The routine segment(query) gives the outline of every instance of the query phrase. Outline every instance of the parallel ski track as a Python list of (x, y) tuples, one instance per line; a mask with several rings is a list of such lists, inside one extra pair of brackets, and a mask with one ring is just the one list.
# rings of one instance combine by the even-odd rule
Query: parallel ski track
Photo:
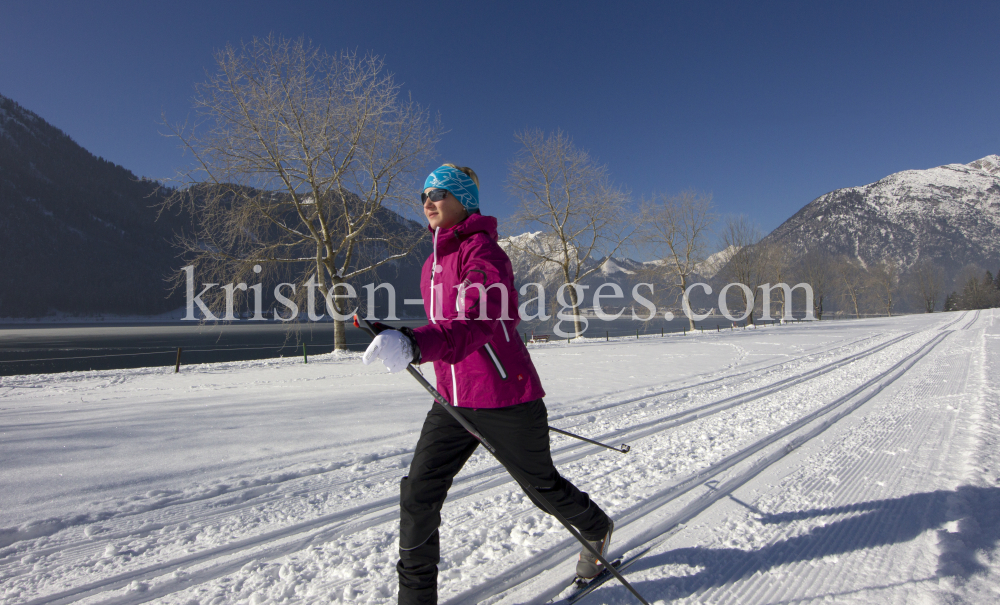
[(974, 317), (961, 329), (966, 330), (970, 329), (978, 320), (981, 314), (981, 310), (975, 310)]
[[(586, 406), (586, 411), (568, 414), (552, 418), (552, 420), (565, 420), (580, 416), (587, 416), (599, 411), (604, 411), (648, 400), (675, 393), (686, 392), (718, 383), (739, 382), (750, 376), (758, 377), (778, 371), (785, 366), (799, 362), (806, 358), (824, 354), (828, 355), (838, 350), (847, 348), (864, 341), (873, 339), (866, 337), (845, 344), (822, 350), (808, 352), (793, 359), (787, 360), (761, 368), (751, 368), (743, 372), (725, 375), (717, 378), (705, 380), (692, 384), (684, 385), (614, 401), (609, 403), (596, 403), (591, 406)], [(949, 330), (956, 324), (967, 318), (971, 312), (966, 312), (936, 329), (942, 331)], [(588, 436), (597, 440), (605, 438), (617, 438), (618, 433), (607, 433), (602, 435)], [(980, 312), (976, 311), (971, 321), (963, 329), (967, 329), (977, 320)], [(574, 425), (570, 424), (566, 426), (559, 426), (565, 430), (571, 429)], [(602, 420), (607, 420), (608, 416), (602, 416)]]
[[(639, 546), (634, 543), (625, 546), (634, 550), (623, 562), (619, 569), (623, 571), (669, 538), (685, 523), (690, 521), (717, 501), (727, 496), (754, 478), (767, 468), (803, 445), (858, 409), (903, 375), (949, 336), (944, 330), (930, 341), (883, 373), (855, 389), (850, 393), (834, 401), (799, 421), (746, 449), (752, 449), (760, 445), (759, 450), (782, 437), (775, 437), (781, 432), (785, 436), (827, 414), (833, 412), (829, 417), (792, 439), (784, 446), (753, 462), (751, 466), (712, 491), (706, 492), (667, 520), (643, 533), (656, 536)], [(587, 594), (577, 594), (572, 601), (559, 601), (556, 603), (575, 603), (584, 599)], [(648, 501), (643, 503), (642, 509), (651, 513), (655, 508), (647, 507)], [(839, 411), (836, 409), (856, 397), (858, 398)], [(967, 329), (976, 321), (978, 315), (962, 329)], [(663, 504), (677, 496), (665, 495), (667, 499)]]
[(875, 354), (916, 334), (912, 332), (904, 334), (866, 350), (795, 376), (789, 377), (755, 389), (673, 414), (638, 424), (633, 424), (623, 429), (599, 435), (594, 439), (605, 441), (634, 440), (707, 417), (808, 381)]
[[(226, 491), (222, 495), (205, 498), (183, 498), (162, 508), (150, 509), (158, 512), (160, 527), (190, 521), (191, 509), (205, 505), (210, 500), (239, 501), (235, 504), (214, 508), (209, 515), (200, 516), (199, 521), (205, 523), (230, 516), (241, 511), (285, 499), (285, 492), (278, 492), (279, 482)], [(721, 386), (730, 382), (741, 382), (748, 372), (743, 372), (629, 398), (599, 407), (589, 407), (583, 412), (565, 415), (563, 419), (592, 413), (596, 411), (657, 398), (671, 393), (686, 392), (712, 385)], [(37, 556), (76, 551), (79, 555), (88, 550), (101, 550), (107, 541), (124, 539), (145, 533), (134, 529), (101, 534), (99, 540), (85, 540), (55, 545), (31, 552)], [(332, 492), (359, 482), (376, 482), (385, 477), (398, 472), (398, 464), (389, 469), (362, 475), (355, 475), (327, 482), (311, 491)], [(801, 356), (756, 370), (764, 374), (778, 371), (783, 367), (819, 355), (829, 355), (872, 338), (867, 337), (820, 351), (811, 351)], [(691, 410), (670, 415), (662, 420), (673, 421), (672, 427), (709, 415), (706, 409), (742, 397), (738, 395)], [(553, 455), (558, 456), (590, 447), (567, 438), (564, 444), (553, 448)], [(108, 524), (149, 513), (149, 509), (132, 513), (121, 514), (93, 521)], [(308, 473), (295, 477), (292, 481), (332, 475), (344, 466), (332, 470)], [(844, 359), (848, 360), (883, 349), (886, 342)], [(0, 569), (16, 554), (16, 549), (7, 547), (8, 554), (0, 557)], [(457, 483), (483, 478), (484, 471), (467, 475)], [(391, 460), (412, 454), (412, 449), (380, 459)], [(504, 475), (498, 467), (484, 472), (488, 475)], [(371, 508), (363, 506), (351, 509), (363, 513)], [(676, 421), (688, 413), (694, 413), (688, 420)], [(609, 437), (618, 437), (620, 432), (605, 435)], [(580, 456), (566, 460), (559, 458), (561, 462), (572, 461)], [(385, 502), (391, 506), (396, 500), (390, 499)], [(645, 427), (656, 422), (652, 421), (641, 425)], [(843, 359), (833, 363), (843, 363)]]
[[(298, 551), (313, 543), (331, 540), (339, 536), (393, 520), (398, 497), (393, 496), (195, 553), (119, 574), (67, 590), (28, 601), (29, 605), (72, 602), (85, 597), (120, 588), (135, 580), (158, 578), (176, 570), (217, 560), (205, 573), (187, 577), (188, 582), (160, 583), (151, 590), (143, 593), (112, 598), (108, 603), (142, 603), (187, 587), (192, 579), (202, 582), (234, 572), (250, 561), (276, 558)], [(737, 395), (606, 435), (634, 439), (709, 416), (801, 383), (878, 352), (909, 337), (911, 332), (795, 377), (789, 378)], [(466, 483), (463, 488), (453, 490), (451, 499), (456, 500), (506, 482), (506, 477), (498, 467), (467, 475), (459, 483)], [(142, 531), (126, 531), (101, 535), (99, 540), (85, 540), (44, 550), (44, 554), (56, 552), (78, 556), (101, 551), (109, 539), (119, 539), (148, 533), (149, 529)], [(742, 372), (607, 404), (604, 409), (612, 408), (741, 378), (750, 372)], [(201, 522), (228, 516), (242, 509), (257, 506), (285, 498), (283, 493), (270, 497), (250, 497), (248, 502), (213, 510), (211, 514), (197, 520)], [(593, 446), (571, 443), (552, 451), (559, 463), (564, 464), (594, 453)], [(803, 355), (755, 370), (756, 373), (774, 371), (816, 355), (829, 354), (870, 339), (866, 337), (850, 343)], [(355, 476), (333, 482), (313, 491), (323, 491), (397, 472), (393, 469), (361, 477)], [(183, 522), (187, 507), (179, 507), (174, 520), (168, 519), (159, 526)], [(962, 316), (937, 329), (946, 330), (962, 320)], [(229, 498), (239, 494), (234, 491), (223, 496)], [(590, 409), (579, 414), (593, 414), (596, 410)], [(975, 322), (977, 315), (965, 328)]]
[[(620, 533), (625, 527), (656, 513), (658, 509), (701, 486), (707, 481), (746, 460), (755, 454), (826, 416), (822, 421), (792, 438), (783, 446), (752, 462), (749, 467), (719, 486), (699, 496), (665, 521), (655, 523), (620, 548), (636, 551), (628, 554), (619, 569), (625, 570), (642, 556), (666, 540), (683, 524), (688, 522), (720, 499), (727, 496), (789, 453), (812, 439), (843, 418), (852, 413), (900, 377), (949, 335), (943, 331), (885, 371), (838, 398), (712, 465), (694, 473), (620, 514), (616, 523)], [(502, 593), (565, 563), (580, 547), (574, 540), (568, 539), (533, 558), (531, 563), (504, 573), (492, 581), (476, 587), (449, 600), (446, 605), (479, 602)], [(529, 604), (548, 603), (569, 585), (571, 579), (568, 575), (563, 582), (557, 583), (543, 590)]]
[[(895, 412), (874, 419), (872, 426), (878, 428), (863, 435), (854, 434), (853, 448), (843, 449), (818, 472), (814, 469), (812, 480), (799, 482), (798, 495), (830, 493), (829, 474), (836, 474), (841, 483), (833, 491), (841, 495), (840, 502), (862, 502), (872, 497), (867, 495), (872, 486), (863, 477), (876, 477), (889, 485), (898, 485), (907, 475), (909, 456), (879, 455), (872, 452), (898, 452), (919, 443), (920, 450), (935, 453), (925, 460), (924, 474), (934, 475), (955, 461), (949, 455), (956, 447), (955, 424), (940, 423), (940, 409), (935, 406), (905, 406), (901, 414), (897, 403)], [(824, 547), (819, 542), (801, 544), (812, 552), (787, 551), (786, 558), (797, 562), (791, 564), (787, 574), (788, 581), (773, 586), (761, 573), (751, 577), (753, 562), (748, 560), (743, 567), (731, 570), (727, 575), (734, 580), (741, 580), (741, 585), (713, 586), (695, 592), (694, 600), (713, 603), (788, 602), (801, 597), (802, 586), (818, 587), (836, 583), (835, 577), (862, 576), (885, 568), (886, 551), (877, 548), (855, 560), (822, 567), (819, 575), (810, 564), (818, 557), (815, 551)], [(968, 380), (965, 364), (952, 364), (942, 375), (948, 376), (947, 382), (936, 380), (932, 383), (913, 381), (905, 387), (910, 400), (947, 396)], [(855, 534), (863, 534), (872, 524), (885, 523), (885, 519), (907, 519), (928, 514), (926, 510), (913, 510), (913, 503), (902, 499), (888, 504), (879, 516), (883, 521), (873, 518), (864, 526), (854, 524)], [(852, 515), (852, 505), (827, 507), (831, 515), (828, 525)], [(843, 539), (847, 528), (841, 525), (839, 531), (827, 537), (834, 544)], [(913, 565), (917, 562), (895, 559), (893, 567)], [(773, 510), (786, 510), (779, 504), (771, 503)], [(970, 330), (974, 321), (963, 327), (962, 331)], [(778, 501), (784, 500), (788, 493), (784, 491)], [(954, 355), (955, 339), (951, 339), (952, 350)], [(908, 399), (897, 394), (897, 399)]]
[[(99, 515), (90, 522), (113, 523), (134, 516), (141, 516), (155, 509), (160, 515), (163, 526), (183, 522), (190, 518), (191, 508), (200, 506), (212, 501), (236, 501), (236, 504), (214, 508), (211, 515), (200, 519), (206, 521), (224, 517), (241, 510), (284, 499), (283, 492), (268, 497), (268, 493), (277, 491), (282, 483), (331, 475), (349, 464), (342, 464), (332, 469), (298, 474), (290, 479), (236, 489), (230, 489), (219, 495), (179, 497), (176, 501), (130, 512)], [(752, 371), (760, 375), (775, 372), (786, 366), (820, 355), (831, 355), (874, 337), (864, 337), (845, 344), (819, 350), (813, 349), (793, 358), (761, 368), (631, 397), (607, 402), (607, 396), (602, 396), (600, 403), (584, 404), (584, 411), (553, 417), (554, 420), (571, 420), (578, 417), (672, 394), (688, 392), (711, 385), (723, 386), (730, 382), (739, 382)], [(355, 483), (377, 481), (386, 476), (397, 472), (398, 466), (392, 464), (390, 469), (359, 475), (353, 475), (342, 480), (333, 480), (311, 491), (329, 492)], [(68, 550), (76, 546), (93, 546), (94, 540), (85, 540), (78, 542), (56, 545), (32, 552), (36, 555), (41, 556)], [(124, 530), (111, 533), (105, 533), (100, 536), (101, 541), (123, 539), (141, 533), (134, 530)], [(0, 570), (17, 552), (10, 546), (0, 549)], [(554, 453), (586, 447), (566, 437), (567, 443), (553, 448)], [(378, 460), (392, 461), (412, 454), (412, 449), (382, 457)], [(168, 508), (172, 509), (173, 514), (162, 513)], [(473, 479), (479, 475), (466, 476)]]
[[(965, 312), (953, 320), (942, 326), (936, 329), (943, 331), (949, 329), (956, 324), (969, 316), (969, 312)], [(967, 328), (978, 319), (979, 311), (976, 312), (971, 321), (964, 327)]]

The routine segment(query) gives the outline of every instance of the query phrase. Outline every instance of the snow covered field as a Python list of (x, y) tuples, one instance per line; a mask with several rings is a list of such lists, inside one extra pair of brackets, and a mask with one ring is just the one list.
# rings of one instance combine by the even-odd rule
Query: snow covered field
[[(726, 332), (536, 345), (530, 350), (545, 384), (551, 425), (633, 450), (623, 455), (552, 433), (553, 454), (562, 472), (604, 506), (617, 520), (612, 555), (649, 550), (628, 569), (627, 578), (650, 602), (773, 603), (990, 603), (1000, 601), (1000, 312), (989, 310), (868, 320), (826, 322)], [(355, 354), (316, 357), (183, 367), (179, 376), (166, 368), (6, 377), (0, 383), (0, 603), (394, 603), (398, 489), (430, 399), (410, 377), (362, 365)], [(443, 513), (441, 603), (543, 603), (558, 597), (571, 579), (579, 546), (556, 521), (535, 509), (481, 447), (456, 481)], [(634, 603), (633, 597), (613, 580), (589, 596), (585, 603)]]

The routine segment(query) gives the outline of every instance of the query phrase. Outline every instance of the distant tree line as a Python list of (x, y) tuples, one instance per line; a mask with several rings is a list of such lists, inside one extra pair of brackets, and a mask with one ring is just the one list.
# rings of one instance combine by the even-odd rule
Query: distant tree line
[[(887, 259), (872, 263), (865, 263), (860, 259), (843, 255), (830, 255), (814, 250), (795, 258), (766, 249), (774, 244), (764, 244), (755, 253), (769, 258), (773, 265), (764, 276), (771, 280), (777, 280), (783, 270), (788, 283), (806, 282), (813, 287), (813, 312), (821, 320), (825, 312), (836, 310), (838, 315), (858, 318), (873, 315), (889, 316), (899, 312), (927, 312), (990, 308), (1000, 306), (1000, 279), (977, 265), (968, 265), (958, 272), (953, 281), (947, 279), (945, 269), (933, 261), (924, 259), (903, 270), (895, 260)], [(797, 297), (796, 309), (802, 309), (802, 304)]]
[[(727, 305), (732, 315), (739, 316), (753, 308), (746, 321), (753, 324), (764, 312), (763, 288), (780, 283), (810, 285), (813, 293), (812, 312), (819, 320), (832, 311), (837, 315), (857, 318), (874, 315), (889, 316), (899, 312), (932, 312), (946, 310), (980, 309), (1000, 306), (1000, 277), (975, 265), (967, 265), (950, 281), (943, 266), (924, 258), (905, 269), (892, 259), (866, 263), (861, 258), (831, 254), (816, 248), (798, 254), (784, 244), (770, 240), (748, 216), (725, 216), (715, 229), (718, 245), (727, 255), (711, 282), (716, 291), (729, 283), (745, 284), (727, 291)], [(672, 289), (673, 300), (679, 299), (683, 285), (691, 283), (703, 267), (703, 255), (683, 266), (673, 261), (677, 250), (704, 250), (704, 240), (710, 236), (704, 222), (714, 218), (710, 198), (702, 195), (700, 204), (690, 204), (691, 193), (659, 200), (658, 232), (662, 246), (653, 274), (662, 274), (662, 285)], [(767, 316), (776, 318), (783, 315), (789, 303), (798, 317), (805, 311), (805, 294), (796, 289), (788, 301), (783, 289), (772, 289)], [(648, 229), (651, 213), (648, 205), (641, 223)], [(701, 218), (695, 221), (689, 217), (694, 207)], [(692, 246), (691, 239), (701, 240)], [(661, 228), (665, 224), (671, 225), (670, 229)]]
[(984, 271), (975, 265), (969, 265), (961, 270), (955, 283), (960, 289), (953, 290), (946, 298), (944, 304), (944, 311), (958, 310), (982, 309), (1000, 307), (1000, 270), (995, 277), (989, 270)]

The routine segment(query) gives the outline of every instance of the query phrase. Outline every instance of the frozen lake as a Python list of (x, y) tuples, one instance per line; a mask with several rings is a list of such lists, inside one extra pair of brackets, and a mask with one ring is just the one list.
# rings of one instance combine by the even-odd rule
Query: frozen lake
[[(176, 321), (155, 324), (133, 323), (118, 325), (84, 324), (0, 324), (0, 376), (17, 374), (116, 369), (175, 365), (177, 347), (182, 347), (182, 363), (210, 363), (284, 357), (301, 357), (303, 342), (311, 356), (333, 351), (333, 324), (329, 322), (286, 324), (279, 321), (252, 322), (244, 320), (227, 324), (204, 324)], [(620, 319), (606, 322), (591, 317), (587, 337), (615, 337), (639, 334), (645, 336), (684, 331), (687, 327), (687, 319), (665, 321), (662, 317), (647, 322), (628, 319), (627, 314)], [(554, 337), (551, 323), (529, 322), (518, 327), (521, 336), (546, 334)], [(349, 350), (365, 350), (367, 337), (348, 324), (347, 341)], [(732, 322), (720, 317), (713, 317), (697, 323), (701, 329), (712, 330), (731, 327)], [(414, 327), (425, 324), (427, 320), (408, 320), (389, 323)], [(570, 330), (569, 324), (564, 324), (563, 330)]]

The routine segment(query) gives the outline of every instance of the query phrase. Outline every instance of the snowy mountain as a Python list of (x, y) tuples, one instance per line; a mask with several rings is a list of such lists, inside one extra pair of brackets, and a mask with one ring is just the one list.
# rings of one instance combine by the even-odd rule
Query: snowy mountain
[[(542, 283), (551, 298), (564, 282), (562, 270), (558, 264), (541, 259), (538, 255), (544, 255), (558, 259), (559, 253), (555, 239), (539, 231), (517, 235), (502, 239), (498, 242), (511, 259), (517, 286), (529, 283)], [(650, 264), (623, 257), (604, 257), (597, 259), (588, 258), (584, 263), (583, 271), (588, 271), (596, 266), (598, 269), (579, 282), (590, 289), (586, 291), (585, 304), (589, 306), (591, 297), (596, 288), (603, 283), (617, 283), (627, 295), (636, 283), (650, 281)]]
[(740, 248), (736, 246), (731, 246), (714, 253), (696, 266), (696, 273), (707, 279), (714, 277), (729, 260)]
[(990, 268), (1000, 263), (1000, 156), (991, 155), (968, 164), (951, 164), (925, 170), (909, 170), (890, 175), (873, 184), (836, 190), (814, 200), (768, 235), (766, 240), (787, 245), (797, 255), (816, 248), (836, 255), (844, 254), (861, 259), (866, 264), (888, 259), (896, 260), (904, 269), (921, 259), (930, 258), (952, 273), (970, 262)]
[[(539, 255), (558, 259), (557, 240), (539, 231), (522, 234), (500, 239), (498, 243), (511, 260), (515, 275), (520, 283), (527, 283), (538, 282), (547, 286), (561, 284), (563, 277), (561, 267), (555, 263), (549, 262), (539, 257)], [(572, 247), (569, 254), (573, 254)]]

